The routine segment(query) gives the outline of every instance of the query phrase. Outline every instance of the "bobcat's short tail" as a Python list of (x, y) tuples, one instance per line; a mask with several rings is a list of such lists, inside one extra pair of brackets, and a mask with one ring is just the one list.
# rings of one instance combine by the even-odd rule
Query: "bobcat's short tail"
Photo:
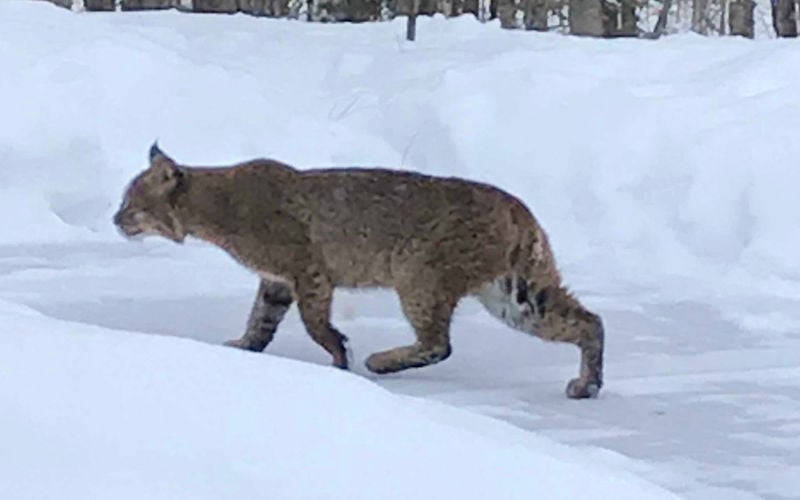
[(535, 298), (530, 296), (531, 291), (525, 279), (515, 274), (511, 274), (498, 278), (486, 285), (476, 294), (476, 298), (481, 302), (488, 312), (514, 329), (533, 335), (539, 335), (543, 313), (537, 306)]

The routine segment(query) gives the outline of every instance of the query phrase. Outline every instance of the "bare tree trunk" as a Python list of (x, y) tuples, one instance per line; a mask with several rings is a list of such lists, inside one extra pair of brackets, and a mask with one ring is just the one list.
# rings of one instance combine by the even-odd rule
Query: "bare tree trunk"
[(526, 30), (546, 31), (548, 28), (548, 20), (549, 4), (548, 0), (524, 0), (523, 9), (523, 23)]
[(607, 16), (603, 12), (603, 0), (570, 0), (569, 4), (568, 19), (571, 34), (581, 36), (590, 36), (601, 37), (606, 35), (606, 32), (604, 20)]
[(754, 38), (754, 10), (757, 4), (752, 0), (732, 0), (729, 5), (728, 23), (730, 35), (741, 36), (748, 38)]
[(638, 35), (638, 18), (636, 12), (636, 3), (632, 0), (621, 0), (621, 24), (615, 36), (626, 36), (630, 37)]
[[(419, 15), (432, 15), (437, 12), (437, 4), (436, 0), (388, 0), (387, 7), (393, 17), (405, 16), (409, 16), (413, 13)], [(380, 0), (378, 0), (378, 5), (380, 9)]]
[(115, 0), (84, 0), (84, 6), (85, 10), (90, 11), (115, 11)]
[[(264, 11), (265, 15), (272, 17), (288, 17), (293, 16), (293, 7), (290, 0), (265, 0), (265, 4)], [(297, 17), (295, 13), (293, 17)]]
[(289, 0), (238, 0), (238, 10), (251, 15), (273, 17), (288, 17), (290, 13), (290, 9)]
[(238, 0), (237, 9), (242, 12), (252, 15), (257, 16), (262, 16), (267, 15), (267, 0)]
[(424, 15), (431, 16), (439, 12), (439, 6), (437, 0), (417, 0), (415, 11), (418, 15), (420, 14)]
[(234, 13), (238, 11), (238, 5), (237, 0), (193, 0), (193, 9), (195, 12), (210, 13)]
[(346, 12), (347, 12), (347, 20), (353, 22), (363, 22), (376, 21), (380, 19), (380, 0), (348, 0)]
[(453, 15), (472, 14), (477, 18), (475, 19), (480, 19), (480, 0), (459, 0), (454, 9)]
[(778, 37), (798, 37), (796, 13), (796, 5), (795, 0), (772, 0), (773, 26)]
[(658, 37), (665, 33), (666, 33), (669, 12), (671, 8), (672, 4), (672, 0), (664, 0), (662, 7), (658, 15), (657, 21), (653, 31), (654, 35)]
[(420, 1), (418, 0), (413, 0), (410, 11), (407, 16), (406, 35), (406, 39), (409, 41), (415, 41), (416, 35), (416, 24), (418, 9), (419, 11)]
[(498, 18), (497, 9), (498, 0), (489, 0), (489, 18), (487, 19), (492, 20)]
[(602, 0), (600, 1), (601, 8), (602, 21), (603, 31), (603, 36), (609, 37), (616, 33), (617, 29), (619, 12), (619, 5), (615, 3)]
[(416, 33), (416, 20), (417, 16), (413, 13), (407, 16), (406, 37), (406, 41), (415, 41)]
[(692, 5), (692, 18), (691, 29), (699, 34), (708, 35), (708, 30), (707, 21), (709, 4), (709, 0), (693, 0)]
[(395, 17), (405, 15), (410, 15), (414, 10), (413, 0), (389, 0), (387, 3), (387, 9), (391, 12), (391, 16)]
[(173, 0), (121, 0), (121, 10), (125, 11), (146, 10), (166, 9), (174, 7), (177, 1)]
[(517, 7), (515, 0), (497, 0), (496, 5), (496, 14), (500, 21), (502, 28), (512, 29), (518, 27), (516, 19)]
[(380, 19), (380, 0), (319, 0), (315, 6), (313, 19), (317, 21), (326, 22), (359, 22), (374, 21)]

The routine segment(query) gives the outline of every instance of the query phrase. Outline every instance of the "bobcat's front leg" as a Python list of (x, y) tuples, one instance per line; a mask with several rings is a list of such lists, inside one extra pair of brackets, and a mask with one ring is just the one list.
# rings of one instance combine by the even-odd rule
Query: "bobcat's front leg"
[(225, 345), (258, 352), (263, 351), (273, 338), (279, 324), (281, 322), (293, 301), (290, 286), (280, 281), (270, 281), (262, 279), (251, 310), (245, 333), (241, 338), (227, 341)]
[(347, 348), (346, 347), (347, 337), (337, 330), (330, 322), (333, 288), (331, 281), (315, 264), (308, 265), (304, 274), (298, 277), (295, 284), (299, 313), (308, 333), (315, 342), (326, 350), (332, 357), (332, 364), (337, 368), (347, 369), (349, 364)]

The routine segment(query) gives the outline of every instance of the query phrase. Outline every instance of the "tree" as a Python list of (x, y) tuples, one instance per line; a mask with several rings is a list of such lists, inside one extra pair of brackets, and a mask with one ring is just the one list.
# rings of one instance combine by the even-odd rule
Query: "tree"
[(84, 0), (84, 6), (85, 10), (90, 11), (112, 11), (116, 10), (115, 0)]
[(238, 11), (238, 5), (237, 0), (193, 0), (192, 4), (193, 8), (192, 10), (196, 12), (211, 13), (234, 13)]
[(178, 0), (121, 0), (121, 8), (123, 11), (138, 10), (166, 9), (174, 7), (178, 2)]
[(748, 38), (754, 38), (754, 10), (757, 4), (752, 0), (731, 0), (729, 6), (728, 21), (730, 34), (736, 36), (742, 36)]
[(494, 3), (495, 7), (496, 17), (499, 18), (502, 28), (512, 29), (518, 27), (516, 18), (517, 8), (517, 4), (516, 0), (497, 0)]
[(343, 21), (358, 22), (375, 21), (380, 18), (380, 0), (317, 0), (315, 7), (315, 14), (313, 18), (320, 21)]
[(607, 36), (606, 27), (604, 24), (604, 13), (603, 0), (569, 0), (568, 21), (571, 34), (582, 36), (593, 36), (598, 37)]
[(480, 17), (480, 0), (453, 0), (452, 4), (452, 8), (451, 15), (456, 16), (469, 13), (474, 15), (476, 18)]
[(691, 30), (703, 35), (708, 35), (711, 24), (709, 20), (709, 0), (692, 0), (692, 15)]
[(661, 9), (658, 14), (657, 21), (653, 30), (651, 38), (657, 38), (666, 33), (667, 24), (668, 20), (669, 12), (672, 6), (672, 0), (663, 0)]
[(412, 3), (411, 10), (408, 14), (407, 19), (406, 39), (409, 41), (415, 41), (416, 37), (416, 26), (417, 14), (419, 10), (419, 0), (414, 0)]
[(796, 18), (796, 5), (795, 0), (772, 0), (772, 8), (773, 26), (778, 37), (798, 37), (798, 32)]
[(548, 0), (525, 0), (523, 6), (523, 23), (526, 30), (546, 31), (548, 28), (548, 20), (549, 4)]
[(638, 33), (638, 17), (636, 12), (637, 4), (636, 0), (620, 0), (620, 25), (613, 34), (616, 36), (636, 36)]

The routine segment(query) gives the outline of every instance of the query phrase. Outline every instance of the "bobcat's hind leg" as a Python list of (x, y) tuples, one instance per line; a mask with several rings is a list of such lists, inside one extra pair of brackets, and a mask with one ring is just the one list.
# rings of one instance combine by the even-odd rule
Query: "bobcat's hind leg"
[(525, 299), (540, 319), (539, 336), (546, 340), (574, 343), (580, 349), (581, 355), (579, 377), (569, 381), (565, 394), (572, 399), (593, 398), (597, 396), (603, 383), (604, 326), (600, 317), (584, 308), (571, 294), (561, 287), (552, 286), (534, 290), (527, 290), (516, 298)]
[(292, 293), (289, 285), (278, 281), (261, 280), (248, 320), (246, 330), (242, 338), (226, 341), (225, 345), (258, 352), (263, 351), (273, 338), (278, 326), (293, 302)]
[(569, 381), (566, 390), (567, 397), (576, 399), (597, 397), (603, 382), (604, 329), (600, 317), (584, 308), (577, 300), (558, 284), (544, 285), (526, 281), (514, 274), (498, 279), (484, 287), (477, 295), (478, 300), (484, 305), (487, 311), (514, 329), (548, 340), (573, 343), (581, 350), (580, 376)]
[(442, 298), (436, 298), (434, 293), (420, 293), (420, 290), (406, 292), (400, 291), (400, 298), (403, 311), (414, 329), (417, 339), (413, 345), (399, 347), (370, 355), (366, 361), (366, 367), (371, 371), (378, 374), (391, 373), (411, 368), (417, 368), (440, 362), (449, 357), (452, 351), (449, 336), (450, 323), (456, 302)]

